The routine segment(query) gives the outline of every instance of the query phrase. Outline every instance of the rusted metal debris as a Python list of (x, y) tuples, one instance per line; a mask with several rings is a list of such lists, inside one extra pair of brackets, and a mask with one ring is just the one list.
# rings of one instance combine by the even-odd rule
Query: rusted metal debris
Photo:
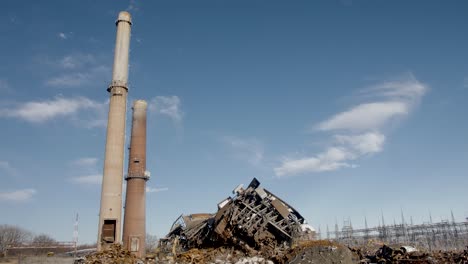
[(260, 182), (255, 177), (246, 189), (240, 184), (233, 192), (234, 196), (221, 201), (218, 205), (218, 211), (213, 214), (202, 214), (182, 215), (173, 224), (168, 235), (161, 241), (162, 247), (175, 254), (195, 248), (202, 248), (228, 246), (240, 249), (249, 254), (254, 254), (258, 252), (270, 257), (281, 254), (295, 242), (301, 240), (312, 240), (315, 235), (315, 230), (307, 224), (303, 216), (298, 213), (294, 208), (278, 197), (260, 186)]

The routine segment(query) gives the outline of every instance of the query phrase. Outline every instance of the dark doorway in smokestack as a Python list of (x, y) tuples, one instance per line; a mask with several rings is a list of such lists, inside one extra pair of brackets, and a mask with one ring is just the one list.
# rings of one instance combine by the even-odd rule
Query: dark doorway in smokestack
[(108, 243), (112, 243), (115, 241), (116, 221), (117, 220), (113, 220), (105, 219), (104, 222), (102, 229), (102, 236), (101, 236), (104, 241)]

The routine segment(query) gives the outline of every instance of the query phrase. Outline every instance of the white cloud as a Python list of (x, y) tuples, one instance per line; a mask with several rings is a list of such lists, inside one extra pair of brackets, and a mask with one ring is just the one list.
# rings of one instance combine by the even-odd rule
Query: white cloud
[(428, 89), (427, 86), (418, 81), (412, 74), (395, 81), (387, 81), (365, 89), (361, 91), (360, 96), (369, 101), (352, 107), (345, 111), (336, 114), (315, 126), (315, 130), (337, 133), (332, 135), (334, 139), (331, 146), (324, 152), (311, 157), (293, 158), (289, 157), (284, 158), (280, 166), (274, 168), (275, 174), (280, 177), (306, 173), (312, 173), (337, 170), (346, 167), (357, 167), (353, 162), (360, 158), (383, 151), (386, 136), (383, 134), (382, 129), (389, 124), (392, 120), (409, 115), (412, 109), (416, 106)]
[(406, 102), (409, 104), (413, 103), (418, 100), (427, 92), (428, 88), (427, 86), (420, 82), (411, 74), (397, 80), (387, 81), (381, 83), (363, 90), (362, 92), (364, 95), (377, 96), (391, 98)]
[(347, 111), (337, 114), (328, 120), (321, 123), (317, 126), (321, 130), (354, 130), (358, 131), (381, 128), (384, 124), (392, 118), (401, 115), (405, 115), (409, 112), (407, 106), (401, 102), (396, 101), (394, 102), (378, 102), (361, 104)]
[(87, 109), (96, 109), (102, 106), (101, 104), (87, 98), (83, 97), (66, 98), (62, 97), (56, 97), (52, 100), (34, 101), (19, 104), (15, 107), (0, 109), (0, 116), (18, 118), (34, 123), (40, 123), (59, 117), (69, 116), (75, 114), (80, 110)]
[(160, 192), (167, 191), (170, 189), (166, 187), (160, 188), (156, 188), (146, 187), (146, 193), (156, 193)]
[(284, 158), (281, 166), (274, 169), (276, 175), (280, 177), (290, 175), (292, 175), (309, 172), (320, 172), (336, 170), (345, 167), (351, 167), (356, 166), (346, 162), (355, 158), (354, 154), (349, 152), (343, 148), (331, 147), (326, 151), (317, 155), (318, 156), (296, 159)]
[(73, 161), (72, 164), (76, 166), (96, 166), (98, 160), (97, 158), (89, 157), (85, 157)]
[(252, 165), (259, 165), (262, 161), (264, 157), (264, 149), (262, 144), (258, 140), (254, 139), (242, 139), (237, 137), (227, 136), (222, 138), (222, 141), (229, 146), (232, 150), (235, 157), (244, 160), (248, 162)]
[(33, 195), (37, 193), (38, 192), (34, 189), (30, 188), (28, 189), (24, 189), (13, 191), (4, 192), (0, 192), (0, 201), (12, 201), (19, 202), (29, 200), (31, 199)]
[[(49, 86), (56, 87), (76, 87), (100, 82), (100, 80), (104, 81), (104, 76), (110, 76), (110, 68), (102, 65), (90, 67), (89, 68), (74, 72), (67, 72), (55, 77), (49, 78), (51, 79), (46, 80), (45, 84)], [(70, 63), (67, 67), (75, 67), (69, 62), (65, 63)]]
[(328, 119), (318, 124), (316, 128), (323, 131), (340, 130), (347, 130), (358, 131), (375, 130), (380, 129), (395, 117), (400, 117), (408, 115), (410, 111), (419, 101), (428, 89), (426, 85), (422, 84), (411, 75), (396, 81), (387, 81), (368, 88), (363, 90), (361, 95), (367, 98), (376, 99), (376, 101), (372, 102), (363, 103), (353, 107), (346, 111), (339, 113)]
[(76, 87), (87, 87), (95, 85), (101, 85), (105, 86), (111, 75), (111, 68), (106, 65), (101, 63), (103, 56), (97, 56), (87, 53), (73, 53), (56, 60), (47, 58), (42, 58), (41, 63), (48, 66), (55, 71), (54, 75), (44, 81), (44, 84), (51, 87), (65, 88)]
[(83, 184), (98, 185), (102, 183), (102, 175), (100, 174), (91, 174), (93, 175), (88, 175), (75, 177), (71, 179), (73, 183)]
[(157, 96), (150, 101), (148, 109), (153, 112), (170, 117), (175, 123), (180, 123), (183, 117), (183, 113), (181, 109), (181, 99), (177, 96)]
[(90, 77), (90, 73), (83, 73), (79, 72), (79, 73), (66, 74), (61, 76), (55, 77), (52, 78), (46, 81), (46, 84), (50, 86), (55, 86), (70, 87), (79, 86), (89, 81)]
[(68, 38), (67, 34), (63, 33), (65, 32), (60, 32), (59, 34), (58, 32), (58, 37), (64, 40)]
[(385, 140), (385, 136), (381, 133), (377, 132), (368, 132), (368, 133), (356, 135), (336, 135), (335, 138), (337, 142), (341, 144), (349, 147), (356, 151), (360, 154), (364, 155), (365, 154), (376, 153), (382, 151)]
[(76, 54), (68, 55), (62, 58), (58, 63), (61, 68), (66, 69), (73, 69), (80, 68), (85, 66), (92, 65), (96, 63), (96, 59), (93, 55), (89, 54), (84, 54), (78, 53), (80, 54)]

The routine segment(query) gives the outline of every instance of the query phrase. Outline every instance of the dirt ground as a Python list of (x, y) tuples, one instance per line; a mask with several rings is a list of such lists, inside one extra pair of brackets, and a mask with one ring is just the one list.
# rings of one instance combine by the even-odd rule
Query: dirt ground
[(0, 258), (0, 264), (73, 264), (73, 258), (71, 257), (58, 257), (36, 256), (30, 256), (26, 257), (25, 256), (21, 257)]

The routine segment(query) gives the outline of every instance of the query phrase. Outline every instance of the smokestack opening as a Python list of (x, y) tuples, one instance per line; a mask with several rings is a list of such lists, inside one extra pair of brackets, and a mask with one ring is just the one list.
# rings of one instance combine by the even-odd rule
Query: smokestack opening
[(130, 240), (130, 249), (128, 249), (132, 252), (138, 252), (140, 248), (140, 238), (138, 237), (131, 237), (129, 238)]
[(102, 240), (107, 243), (112, 243), (115, 241), (116, 221), (116, 220), (105, 219), (104, 222), (102, 229)]

